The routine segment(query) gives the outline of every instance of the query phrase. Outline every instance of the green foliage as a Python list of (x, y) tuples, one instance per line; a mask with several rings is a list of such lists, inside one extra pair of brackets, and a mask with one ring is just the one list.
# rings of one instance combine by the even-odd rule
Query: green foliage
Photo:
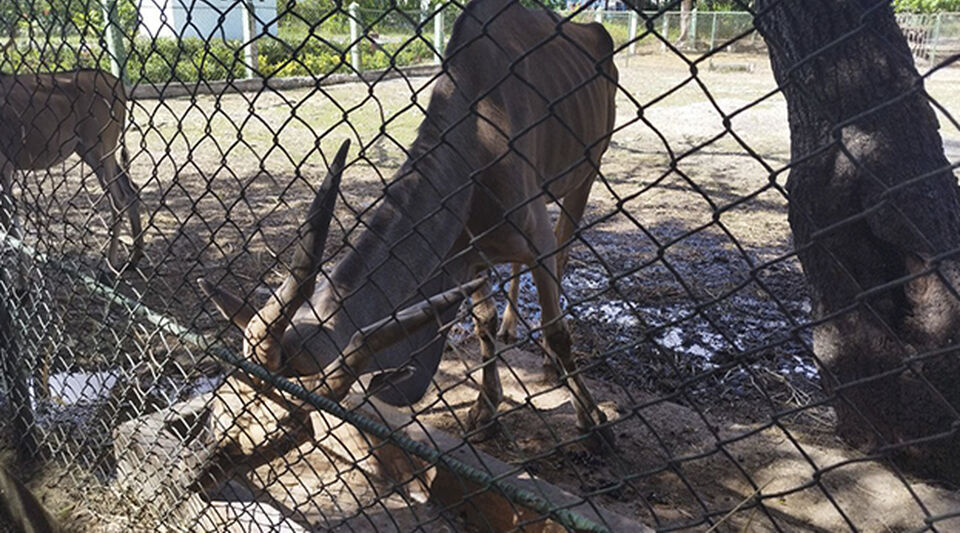
[(557, 11), (566, 9), (566, 0), (520, 0), (521, 5), (528, 8), (545, 8)]
[[(318, 39), (313, 38), (293, 43), (284, 40), (273, 40), (261, 45), (259, 51), (259, 71), (262, 76), (321, 76), (336, 72), (351, 72), (349, 54), (322, 42)], [(402, 43), (387, 43), (376, 49), (369, 44), (362, 44), (361, 63), (363, 70), (388, 68), (390, 65), (403, 66), (422, 63), (430, 59), (433, 54), (428, 44), (421, 40), (413, 40)]]
[(726, 12), (733, 11), (747, 11), (752, 5), (752, 0), (698, 0), (696, 2), (698, 10), (703, 11), (722, 11)]
[[(22, 37), (29, 35), (35, 40), (48, 41), (49, 45), (37, 42), (10, 51), (10, 57), (2, 64), (3, 70), (45, 72), (84, 68), (110, 69), (110, 58), (101, 47), (104, 23), (100, 0), (35, 0), (28, 8), (31, 13), (21, 14), (25, 5), (15, 0), (0, 0), (0, 16), (7, 22), (19, 21)], [(261, 76), (322, 76), (336, 72), (351, 72), (349, 54), (344, 51), (348, 40), (349, 20), (333, 0), (280, 0), (281, 20), (278, 38), (265, 37), (259, 40), (257, 70)], [(139, 19), (135, 0), (117, 0), (118, 18), (124, 34), (123, 40), (129, 47), (125, 69), (131, 82), (165, 83), (175, 81), (222, 80), (244, 77), (243, 51), (238, 41), (133, 37)], [(366, 70), (423, 63), (430, 60), (434, 54), (427, 41), (412, 38), (419, 20), (395, 11), (380, 19), (383, 7), (374, 0), (364, 0), (360, 5), (370, 8), (361, 14), (373, 39), (364, 39), (360, 45), (362, 68)], [(417, 0), (409, 6), (419, 8)]]
[(605, 22), (604, 27), (610, 35), (613, 40), (615, 47), (619, 47), (626, 43), (629, 39), (629, 30), (627, 26), (623, 24), (610, 24)]
[(920, 13), (945, 12), (960, 12), (960, 0), (894, 0), (894, 6), (896, 10)]
[(331, 0), (280, 0), (277, 5), (280, 29), (307, 32), (340, 34), (348, 32), (348, 18), (345, 13), (347, 4), (343, 3), (344, 8), (337, 10), (336, 3)]
[[(246, 73), (239, 41), (203, 40), (195, 38), (186, 38), (179, 41), (171, 38), (137, 38), (128, 56), (126, 70), (131, 82), (152, 83), (210, 81), (242, 78)], [(297, 41), (273, 39), (259, 41), (257, 71), (264, 77), (305, 76), (321, 77), (336, 72), (351, 72), (349, 54), (316, 38)], [(94, 44), (75, 37), (68, 46), (50, 47), (29, 47), (11, 54), (8, 62), (3, 65), (5, 70), (17, 72), (58, 71), (80, 68), (99, 68), (109, 71), (110, 63), (107, 53)], [(390, 42), (376, 48), (368, 43), (362, 45), (361, 62), (363, 70), (387, 68), (391, 65), (402, 66), (424, 63), (432, 58), (433, 53), (429, 45), (422, 40), (411, 40), (406, 42)]]
[(118, 0), (118, 17), (122, 28), (128, 39), (134, 35), (139, 22), (139, 13), (136, 0)]

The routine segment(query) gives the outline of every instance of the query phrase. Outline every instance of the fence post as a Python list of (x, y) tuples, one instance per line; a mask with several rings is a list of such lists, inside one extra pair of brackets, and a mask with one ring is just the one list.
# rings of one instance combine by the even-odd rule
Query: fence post
[(433, 44), (435, 51), (434, 64), (442, 64), (444, 43), (444, 35), (443, 14), (442, 12), (443, 4), (438, 2), (436, 11), (434, 13), (434, 29)]
[(595, 12), (595, 22), (600, 23), (602, 24), (603, 20), (603, 10), (598, 8)]
[(661, 44), (661, 51), (665, 51), (667, 46), (666, 43), (669, 42), (669, 14), (665, 12), (662, 14), (663, 18), (663, 22), (661, 32), (661, 34), (663, 41)]
[(631, 10), (629, 24), (629, 55), (634, 55), (636, 52), (636, 43), (638, 20), (638, 16), (637, 11)]
[(359, 17), (359, 3), (353, 2), (348, 6), (350, 35), (350, 47), (351, 65), (354, 70), (359, 73), (362, 67), (361, 61)]
[(717, 19), (718, 15), (715, 10), (712, 15), (712, 23), (710, 41), (710, 46), (709, 50), (712, 52), (715, 47), (717, 27)]
[(246, 78), (253, 78), (258, 68), (258, 53), (255, 41), (256, 25), (255, 8), (253, 0), (243, 0), (241, 3), (243, 22), (243, 31), (242, 35), (244, 43), (244, 57)]
[(129, 82), (126, 71), (126, 53), (122, 38), (123, 38), (123, 32), (120, 24), (117, 6), (119, 0), (105, 0), (101, 5), (104, 23), (105, 35), (107, 50), (110, 57), (111, 70), (112, 74), (125, 83)]
[[(25, 366), (27, 359), (18, 349), (15, 334), (17, 330), (13, 322), (15, 307), (25, 294), (24, 277), (14, 272), (19, 270), (19, 266), (6, 268), (11, 265), (1, 265), (0, 270), (0, 370), (2, 370), (5, 387), (4, 393), (7, 399), (18, 456), (20, 462), (29, 462), (39, 451), (35, 434), (35, 418), (30, 390), (32, 377), (30, 372)], [(39, 392), (39, 384), (33, 382), (34, 398)], [(0, 206), (1, 210), (7, 206)], [(5, 227), (1, 231), (8, 231)]]
[(691, 11), (690, 22), (689, 40), (690, 50), (696, 50), (697, 30), (698, 10), (695, 6)]
[(933, 36), (932, 42), (930, 46), (930, 66), (933, 67), (936, 65), (937, 51), (941, 31), (942, 13), (937, 13), (935, 21)]

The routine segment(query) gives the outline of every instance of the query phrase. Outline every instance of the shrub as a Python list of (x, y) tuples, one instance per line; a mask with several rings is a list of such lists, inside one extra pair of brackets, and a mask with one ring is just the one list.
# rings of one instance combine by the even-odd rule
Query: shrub
[[(242, 49), (239, 41), (212, 39), (206, 41), (196, 38), (143, 38), (135, 39), (133, 48), (128, 54), (126, 69), (130, 82), (153, 83), (211, 81), (242, 78), (245, 74)], [(337, 43), (322, 40), (310, 35), (298, 40), (263, 38), (258, 43), (258, 73), (265, 77), (310, 76), (320, 77), (336, 72), (352, 72), (349, 53), (344, 53)], [(110, 57), (97, 45), (74, 45), (57, 47), (34, 47), (11, 55), (5, 69), (12, 71), (54, 71), (78, 68), (93, 68), (110, 69)], [(429, 61), (433, 54), (429, 44), (418, 38), (402, 42), (388, 42), (375, 51), (368, 41), (362, 44), (361, 63), (364, 70), (385, 68), (391, 65), (405, 66)]]

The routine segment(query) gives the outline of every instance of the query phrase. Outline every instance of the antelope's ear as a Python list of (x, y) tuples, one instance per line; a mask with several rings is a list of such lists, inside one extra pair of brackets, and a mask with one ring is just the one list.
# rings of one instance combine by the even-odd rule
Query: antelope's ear
[(256, 313), (256, 309), (237, 297), (213, 285), (200, 277), (197, 281), (201, 289), (204, 293), (216, 306), (222, 315), (233, 323), (242, 330), (245, 330), (249, 322)]

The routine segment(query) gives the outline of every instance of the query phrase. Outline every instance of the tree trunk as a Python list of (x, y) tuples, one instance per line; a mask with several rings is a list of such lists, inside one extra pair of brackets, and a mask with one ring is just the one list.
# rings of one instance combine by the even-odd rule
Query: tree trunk
[(787, 102), (791, 136), (791, 165), (787, 187), (790, 195), (789, 219), (798, 255), (811, 292), (814, 324), (814, 350), (820, 362), (823, 386), (834, 398), (839, 433), (853, 444), (876, 451), (889, 451), (910, 464), (960, 480), (960, 440), (955, 436), (960, 398), (957, 332), (960, 325), (960, 203), (956, 180), (944, 155), (939, 126), (905, 40), (886, 0), (758, 0), (756, 25), (769, 47), (772, 69)]

